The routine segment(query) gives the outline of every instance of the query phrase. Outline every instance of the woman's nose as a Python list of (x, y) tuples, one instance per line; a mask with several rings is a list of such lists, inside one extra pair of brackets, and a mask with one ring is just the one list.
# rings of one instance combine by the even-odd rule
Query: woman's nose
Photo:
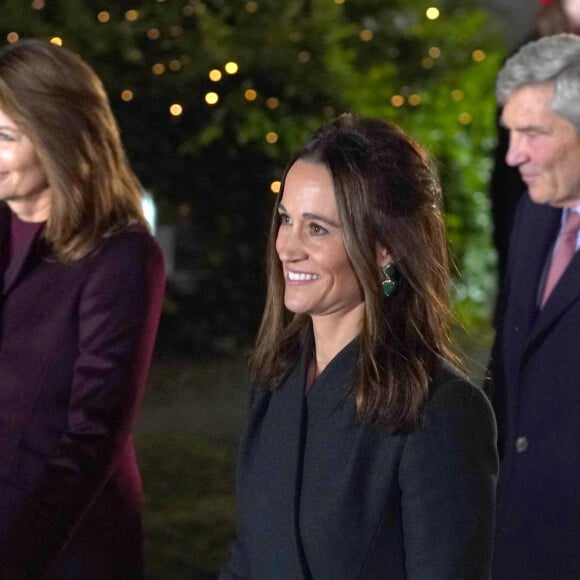
[(279, 229), (276, 241), (276, 248), (280, 261), (287, 262), (303, 259), (306, 253), (299, 232), (292, 226), (283, 226)]

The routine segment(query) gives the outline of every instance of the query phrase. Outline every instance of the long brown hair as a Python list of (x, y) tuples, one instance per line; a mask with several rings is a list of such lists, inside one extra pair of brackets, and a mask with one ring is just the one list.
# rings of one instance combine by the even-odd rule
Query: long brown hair
[[(389, 122), (344, 114), (328, 127), (321, 130), (290, 160), (283, 178), (283, 184), (289, 169), (298, 159), (323, 164), (331, 174), (347, 254), (363, 292), (365, 308), (353, 394), (355, 398), (358, 417), (362, 422), (383, 424), (395, 433), (414, 429), (421, 421), (429, 393), (429, 385), (444, 358), (459, 363), (450, 342), (449, 280), (447, 243), (441, 207), (441, 188), (430, 159), (424, 150), (397, 127)], [(267, 299), (262, 322), (249, 366), (253, 381), (266, 388), (275, 389), (296, 362), (307, 337), (312, 331), (308, 315), (289, 313), (284, 306), (284, 278), (275, 247), (278, 229), (277, 210), (275, 206), (267, 252)], [(382, 291), (376, 251), (378, 245), (388, 248), (398, 271), (398, 288), (392, 296), (386, 298)]]
[(43, 233), (58, 259), (65, 262), (77, 260), (96, 250), (104, 238), (135, 223), (145, 223), (141, 207), (141, 185), (127, 162), (118, 127), (102, 84), (96, 74), (79, 56), (64, 48), (38, 40), (23, 40), (3, 48), (0, 52), (0, 107), (31, 140), (44, 169), (51, 192), (51, 211)]

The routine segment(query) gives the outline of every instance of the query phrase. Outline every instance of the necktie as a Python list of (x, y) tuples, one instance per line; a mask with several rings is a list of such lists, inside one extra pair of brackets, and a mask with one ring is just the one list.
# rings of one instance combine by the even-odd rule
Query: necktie
[(544, 289), (541, 305), (543, 307), (551, 293), (572, 259), (576, 250), (577, 235), (580, 228), (580, 213), (570, 211), (567, 217), (565, 225), (560, 234), (557, 247), (552, 259), (549, 270)]

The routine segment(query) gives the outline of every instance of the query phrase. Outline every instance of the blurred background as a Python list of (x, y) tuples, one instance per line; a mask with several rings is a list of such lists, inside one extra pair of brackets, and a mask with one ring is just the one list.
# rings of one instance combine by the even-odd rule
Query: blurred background
[(454, 263), (454, 307), (458, 322), (456, 335), (476, 381), (481, 380), (492, 335), (490, 325), (496, 289), (495, 264), (487, 188), (496, 138), (494, 79), (504, 57), (527, 35), (536, 0), (113, 0), (0, 0), (2, 42), (36, 36), (78, 51), (100, 75), (108, 91), (132, 164), (144, 185), (146, 209), (167, 262), (168, 287), (148, 392), (135, 434), (146, 492), (145, 519), (148, 541), (148, 579), (214, 579), (236, 531), (233, 477), (237, 439), (246, 414), (245, 358), (258, 325), (264, 297), (263, 255), (270, 213), (286, 160), (316, 128), (345, 110), (392, 119), (430, 149), (437, 161), (445, 192), (446, 217)]

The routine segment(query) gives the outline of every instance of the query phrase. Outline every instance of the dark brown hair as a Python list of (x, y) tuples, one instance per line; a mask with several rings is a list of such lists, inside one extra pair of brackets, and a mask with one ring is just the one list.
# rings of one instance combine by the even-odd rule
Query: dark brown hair
[[(299, 159), (324, 165), (331, 175), (347, 253), (363, 293), (365, 310), (353, 393), (359, 420), (366, 423), (380, 423), (395, 432), (412, 430), (420, 423), (427, 400), (429, 384), (445, 358), (458, 362), (452, 350), (449, 335), (449, 283), (447, 243), (441, 207), (441, 191), (438, 179), (426, 152), (396, 126), (383, 120), (359, 118), (345, 113), (328, 127), (321, 130), (290, 160), (283, 178), (282, 191), (288, 170)], [(275, 390), (296, 362), (306, 337), (311, 333), (310, 317), (303, 314), (291, 314), (284, 308), (284, 278), (275, 247), (278, 229), (277, 208), (275, 206), (267, 253), (267, 301), (255, 348), (250, 358), (250, 373), (256, 384)], [(387, 298), (382, 292), (376, 251), (378, 244), (388, 249), (396, 264), (399, 285), (395, 293)]]
[(22, 40), (0, 50), (0, 107), (31, 140), (43, 167), (51, 190), (51, 211), (43, 233), (58, 259), (65, 262), (80, 259), (96, 249), (104, 237), (121, 230), (133, 223), (145, 223), (141, 207), (141, 185), (128, 164), (121, 141), (118, 127), (102, 84), (96, 74), (79, 56), (64, 48), (38, 40)]

